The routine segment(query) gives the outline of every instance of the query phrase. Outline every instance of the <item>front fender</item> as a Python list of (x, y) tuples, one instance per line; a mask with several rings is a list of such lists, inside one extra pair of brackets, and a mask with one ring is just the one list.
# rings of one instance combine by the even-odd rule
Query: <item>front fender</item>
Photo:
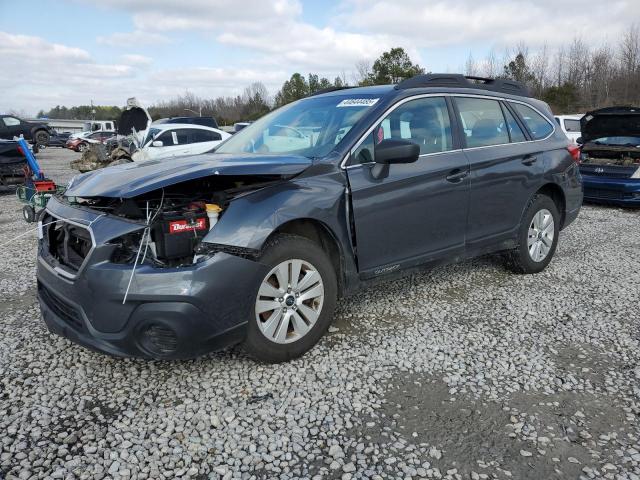
[(261, 249), (267, 238), (282, 225), (296, 219), (311, 219), (325, 224), (341, 242), (348, 237), (346, 229), (344, 199), (345, 186), (344, 177), (336, 172), (313, 177), (301, 177), (282, 183), (270, 186), (232, 200), (227, 209), (221, 214), (221, 218), (211, 231), (204, 237), (203, 242), (257, 250)]

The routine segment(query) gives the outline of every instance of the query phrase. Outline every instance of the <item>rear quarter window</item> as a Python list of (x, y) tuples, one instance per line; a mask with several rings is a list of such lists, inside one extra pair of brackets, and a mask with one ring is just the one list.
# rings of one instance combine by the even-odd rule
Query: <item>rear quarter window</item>
[(519, 103), (511, 103), (522, 119), (531, 133), (534, 140), (544, 139), (550, 135), (553, 131), (554, 127), (547, 119), (530, 107)]
[(565, 130), (568, 132), (578, 132), (578, 134), (581, 130), (581, 127), (580, 120), (570, 119), (565, 119), (564, 122)]

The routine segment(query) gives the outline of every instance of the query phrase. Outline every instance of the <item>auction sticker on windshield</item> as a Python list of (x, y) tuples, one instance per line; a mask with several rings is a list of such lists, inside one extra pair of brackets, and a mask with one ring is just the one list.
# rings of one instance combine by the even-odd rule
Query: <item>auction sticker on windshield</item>
[(350, 99), (346, 99), (340, 102), (336, 107), (363, 107), (361, 106), (369, 107), (373, 105), (378, 102), (379, 98), (367, 99), (369, 98), (352, 98)]

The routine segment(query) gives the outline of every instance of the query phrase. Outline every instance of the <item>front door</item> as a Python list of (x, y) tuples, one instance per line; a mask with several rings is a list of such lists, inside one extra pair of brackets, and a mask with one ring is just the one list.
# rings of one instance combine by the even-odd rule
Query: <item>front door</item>
[[(462, 254), (464, 250), (469, 191), (468, 162), (463, 152), (454, 148), (449, 109), (444, 97), (424, 97), (404, 102), (381, 121), (353, 152), (347, 170), (351, 193), (359, 268), (364, 277), (376, 275), (445, 257)], [(388, 138), (407, 139), (420, 145), (420, 157), (415, 163), (390, 165), (388, 175), (383, 178), (374, 178), (375, 145)]]

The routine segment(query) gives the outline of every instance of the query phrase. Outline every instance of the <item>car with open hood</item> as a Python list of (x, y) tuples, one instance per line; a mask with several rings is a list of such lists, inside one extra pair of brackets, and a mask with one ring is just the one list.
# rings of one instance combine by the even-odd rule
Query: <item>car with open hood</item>
[(626, 206), (640, 206), (640, 107), (609, 107), (587, 113), (581, 120), (580, 157), (581, 161), (580, 170), (583, 177), (585, 201)]
[(364, 286), (420, 268), (501, 251), (510, 269), (523, 273), (541, 272), (552, 260), (561, 231), (577, 217), (582, 201), (580, 174), (566, 137), (557, 127), (549, 107), (516, 82), (448, 74), (419, 75), (395, 85), (339, 89), (321, 92), (277, 109), (239, 131), (210, 153), (167, 160), (151, 160), (114, 166), (74, 177), (63, 195), (51, 198), (41, 218), (37, 267), (38, 297), (47, 328), (91, 349), (115, 355), (154, 358), (188, 358), (240, 342), (253, 357), (272, 363), (299, 357), (315, 345), (331, 323), (336, 305)]

